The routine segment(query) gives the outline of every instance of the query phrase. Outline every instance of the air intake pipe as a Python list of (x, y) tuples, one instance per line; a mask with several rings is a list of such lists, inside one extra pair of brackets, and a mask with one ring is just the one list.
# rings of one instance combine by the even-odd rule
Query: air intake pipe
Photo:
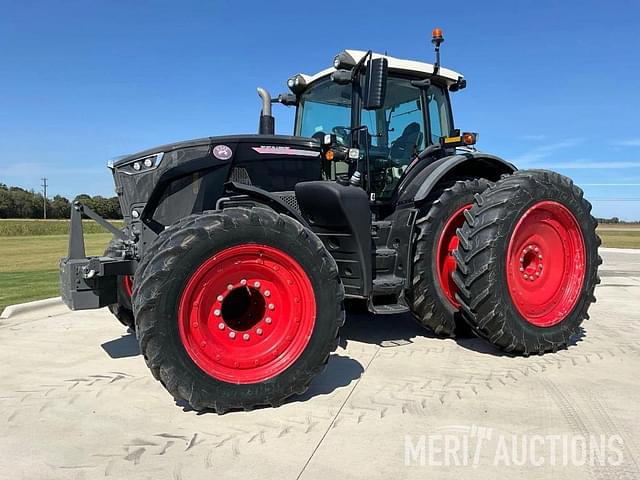
[(257, 91), (262, 101), (262, 109), (259, 122), (259, 128), (258, 133), (262, 135), (275, 135), (275, 120), (271, 113), (271, 104), (272, 102), (270, 94), (263, 88), (259, 87), (258, 86)]

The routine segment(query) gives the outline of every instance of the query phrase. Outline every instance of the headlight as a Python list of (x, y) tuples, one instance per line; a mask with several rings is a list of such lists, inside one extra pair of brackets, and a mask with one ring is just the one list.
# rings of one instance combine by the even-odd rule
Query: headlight
[(305, 89), (307, 84), (306, 81), (302, 75), (298, 74), (288, 79), (287, 84), (289, 88), (294, 94), (299, 95)]
[(348, 70), (354, 67), (357, 63), (345, 50), (335, 56), (333, 63), (334, 68), (337, 70), (343, 69)]

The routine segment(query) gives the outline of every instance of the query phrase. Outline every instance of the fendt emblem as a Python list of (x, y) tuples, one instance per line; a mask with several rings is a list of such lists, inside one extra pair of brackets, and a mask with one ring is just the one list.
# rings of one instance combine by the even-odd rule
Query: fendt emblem
[(231, 158), (232, 156), (232, 151), (228, 146), (224, 145), (217, 145), (213, 150), (213, 154), (217, 159), (222, 160), (227, 160)]

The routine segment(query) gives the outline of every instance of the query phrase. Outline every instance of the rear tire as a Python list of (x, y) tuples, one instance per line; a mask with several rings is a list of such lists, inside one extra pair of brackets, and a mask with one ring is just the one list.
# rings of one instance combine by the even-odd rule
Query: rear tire
[[(135, 323), (132, 308), (131, 299), (133, 284), (133, 280), (132, 276), (120, 276), (116, 279), (117, 297), (117, 303), (107, 306), (111, 313), (125, 326), (135, 331)], [(105, 251), (104, 255), (114, 258), (123, 258), (125, 249), (123, 240), (115, 236), (109, 243)]]
[(411, 290), (407, 296), (414, 317), (421, 325), (429, 328), (439, 336), (452, 337), (470, 334), (470, 329), (461, 316), (458, 304), (454, 296), (457, 290), (451, 278), (455, 265), (451, 252), (457, 247), (456, 229), (464, 223), (463, 211), (466, 207), (470, 208), (474, 200), (474, 195), (481, 193), (489, 186), (490, 182), (484, 179), (472, 180), (459, 180), (435, 191), (427, 201), (431, 205), (424, 215), (416, 221), (416, 237), (414, 245), (414, 258)]
[(458, 232), (459, 246), (455, 253), (457, 268), (454, 276), (464, 317), (478, 335), (504, 351), (528, 355), (566, 348), (577, 333), (591, 303), (595, 302), (594, 289), (599, 282), (597, 270), (601, 262), (598, 252), (600, 241), (595, 231), (597, 221), (590, 215), (591, 205), (583, 197), (583, 192), (568, 178), (553, 172), (538, 170), (518, 171), (499, 181), (477, 197), (473, 207), (465, 213), (466, 221)]
[(265, 208), (233, 208), (194, 216), (165, 230), (149, 248), (138, 267), (133, 299), (140, 348), (152, 373), (176, 399), (186, 400), (195, 410), (214, 410), (221, 413), (234, 409), (249, 410), (262, 405), (280, 406), (290, 395), (304, 393), (314, 376), (323, 371), (331, 352), (338, 346), (338, 332), (344, 322), (343, 289), (335, 262), (316, 235), (293, 219)]

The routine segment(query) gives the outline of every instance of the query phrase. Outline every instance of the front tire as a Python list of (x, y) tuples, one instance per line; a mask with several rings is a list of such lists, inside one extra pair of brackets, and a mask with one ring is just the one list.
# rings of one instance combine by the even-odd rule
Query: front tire
[(599, 282), (597, 270), (601, 260), (598, 254), (599, 239), (595, 232), (596, 222), (591, 215), (591, 205), (584, 199), (582, 191), (568, 178), (556, 173), (542, 170), (518, 171), (499, 181), (477, 197), (473, 207), (465, 213), (465, 223), (458, 232), (459, 246), (455, 253), (457, 269), (453, 277), (459, 289), (458, 296), (465, 319), (479, 336), (505, 351), (527, 355), (566, 348), (577, 333), (591, 303), (595, 302), (594, 289)]
[(134, 308), (141, 350), (153, 374), (175, 398), (185, 400), (196, 410), (214, 410), (220, 413), (233, 409), (250, 409), (262, 405), (279, 406), (292, 394), (305, 392), (314, 376), (321, 372), (338, 343), (338, 331), (344, 322), (343, 289), (335, 262), (316, 235), (293, 219), (264, 208), (233, 208), (202, 214), (167, 229), (156, 240), (139, 264), (134, 292)]

